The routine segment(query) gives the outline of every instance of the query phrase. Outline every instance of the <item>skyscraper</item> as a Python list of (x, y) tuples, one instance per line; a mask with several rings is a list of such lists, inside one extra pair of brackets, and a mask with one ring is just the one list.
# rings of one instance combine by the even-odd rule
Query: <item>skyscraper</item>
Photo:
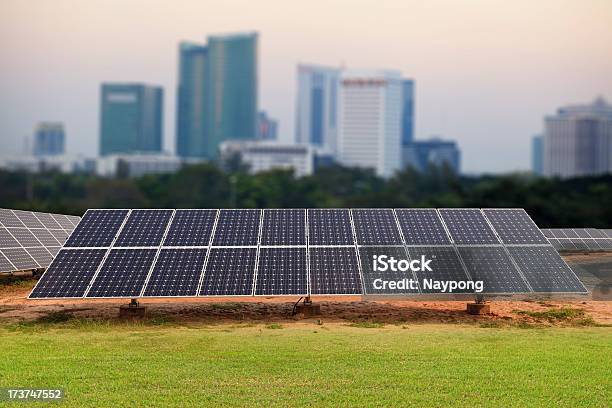
[(61, 155), (65, 153), (65, 137), (64, 128), (62, 123), (44, 122), (40, 122), (35, 129), (33, 152), (34, 156), (50, 156)]
[(161, 87), (151, 86), (140, 84), (102, 84), (101, 93), (100, 155), (106, 155), (116, 153), (156, 152), (162, 152), (163, 120), (163, 91)]
[(257, 135), (257, 139), (262, 140), (276, 140), (278, 136), (278, 121), (273, 119), (269, 117), (265, 111), (258, 112), (258, 122), (257, 129), (258, 133)]
[(179, 155), (186, 157), (198, 157), (212, 159), (217, 157), (220, 143), (226, 140), (254, 139), (257, 134), (257, 49), (258, 37), (256, 33), (242, 33), (230, 35), (208, 37), (208, 46), (183, 43), (180, 50), (180, 65), (177, 122), (177, 150)]
[(451, 140), (443, 140), (435, 137), (428, 140), (423, 140), (413, 141), (408, 144), (404, 144), (402, 148), (403, 156), (403, 167), (411, 167), (420, 172), (426, 171), (429, 166), (437, 166), (435, 167), (447, 166), (456, 173), (460, 173), (460, 160), (461, 154), (456, 142)]
[(544, 152), (543, 145), (543, 139), (542, 135), (535, 135), (532, 139), (532, 171), (534, 174), (541, 175), (543, 174), (543, 156)]
[(402, 90), (403, 104), (401, 122), (401, 128), (402, 144), (405, 145), (410, 144), (414, 138), (414, 90), (415, 84), (412, 79), (404, 79), (402, 82)]
[(601, 98), (597, 98), (592, 104), (568, 106), (558, 109), (557, 115), (545, 117), (544, 148), (544, 174), (548, 176), (573, 177), (603, 174), (612, 172), (612, 106)]
[(205, 83), (207, 56), (207, 46), (184, 42), (179, 47), (179, 73), (177, 95), (177, 106), (176, 143), (177, 155), (184, 157), (204, 157), (206, 153), (206, 129), (205, 124), (206, 106)]
[(301, 143), (307, 143), (334, 153), (337, 151), (338, 93), (339, 87), (340, 69), (311, 65), (300, 64), (297, 69), (298, 79), (296, 127), (296, 142)]
[(401, 167), (401, 133), (402, 97), (402, 79), (399, 72), (391, 71), (343, 71), (341, 75), (338, 112), (339, 116), (338, 144), (339, 160), (343, 165), (364, 167), (374, 169), (378, 175), (386, 177), (390, 176)]

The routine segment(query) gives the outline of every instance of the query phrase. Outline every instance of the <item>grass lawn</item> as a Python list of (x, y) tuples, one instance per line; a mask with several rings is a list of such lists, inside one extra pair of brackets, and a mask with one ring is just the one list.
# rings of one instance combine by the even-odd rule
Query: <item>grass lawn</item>
[(426, 325), (354, 327), (341, 324), (305, 324), (182, 326), (164, 323), (160, 325), (66, 322), (0, 327), (0, 387), (65, 388), (67, 395), (64, 406), (196, 406), (209, 405), (270, 406), (322, 405), (337, 406), (503, 406), (612, 407), (612, 329), (607, 327), (563, 328), (486, 328), (452, 325)]

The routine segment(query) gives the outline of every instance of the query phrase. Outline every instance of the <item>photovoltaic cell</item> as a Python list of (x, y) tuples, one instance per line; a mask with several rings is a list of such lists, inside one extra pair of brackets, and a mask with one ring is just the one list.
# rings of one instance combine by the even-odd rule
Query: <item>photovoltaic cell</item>
[(309, 240), (309, 245), (354, 245), (354, 241), (350, 219), (350, 214), (348, 209), (308, 209)]
[(509, 251), (521, 270), (523, 274), (535, 292), (561, 292), (584, 293), (588, 291), (585, 288), (568, 266), (560, 257), (556, 251), (550, 247), (510, 247)]
[(512, 263), (512, 262), (502, 247), (460, 247), (459, 252), (463, 260), (470, 275), (474, 281), (483, 281), (483, 293), (518, 293), (529, 292), (529, 289)]
[(358, 262), (354, 247), (317, 247), (315, 248), (309, 248), (310, 254), (310, 272), (311, 294), (362, 294), (361, 281), (359, 271)]
[(83, 296), (97, 269), (105, 254), (106, 250), (98, 249), (75, 249), (73, 250), (62, 250), (55, 258), (51, 265), (40, 279), (28, 298), (71, 298)]
[(196, 296), (201, 275), (206, 257), (207, 249), (162, 249), (160, 252), (145, 290), (144, 296)]
[(29, 228), (45, 228), (45, 227), (32, 212), (17, 210), (13, 210), (14, 213), (25, 226)]
[(14, 214), (11, 210), (5, 209), (0, 209), (0, 223), (5, 227), (25, 227), (25, 226)]
[(541, 231), (546, 238), (555, 238), (555, 237), (550, 229), (541, 229)]
[(440, 213), (455, 243), (459, 245), (466, 244), (470, 245), (481, 244), (499, 244), (498, 240), (479, 209), (439, 209)]
[(65, 243), (68, 238), (69, 234), (63, 230), (49, 230), (49, 231), (57, 241), (61, 244)]
[(435, 209), (396, 209), (396, 213), (405, 241), (407, 245), (450, 245), (451, 242)]
[(61, 248), (59, 247), (47, 247), (47, 249), (51, 254), (51, 255), (55, 257)]
[(307, 283), (307, 275), (306, 252), (306, 248), (261, 248), (259, 256), (259, 265), (256, 282), (256, 295), (307, 295), (308, 290)]
[[(359, 251), (364, 283), (365, 294), (370, 295), (388, 295), (415, 294), (419, 294), (418, 284), (411, 272), (394, 271), (388, 269), (385, 271), (374, 271), (374, 256), (385, 256), (388, 258), (393, 257), (397, 260), (406, 260), (408, 256), (403, 246), (401, 247), (388, 247), (380, 246), (378, 247), (359, 247)], [(409, 283), (402, 289), (377, 288), (375, 282), (378, 278), (384, 281), (394, 281), (413, 280), (412, 288)]]
[(263, 216), (263, 223), (261, 241), (261, 245), (273, 246), (276, 245), (306, 245), (305, 220), (305, 210), (301, 209), (265, 209)]
[(176, 210), (174, 217), (163, 244), (165, 246), (208, 246), (217, 213), (217, 210)]
[(72, 230), (74, 227), (70, 220), (65, 215), (61, 214), (51, 214), (51, 215), (54, 219), (61, 227), (62, 228), (66, 230)]
[(130, 214), (114, 245), (116, 247), (136, 247), (159, 246), (163, 237), (164, 233), (172, 215), (172, 210), (133, 210)]
[(392, 209), (353, 209), (352, 213), (357, 239), (358, 245), (402, 245), (402, 242)]
[(19, 243), (13, 237), (8, 231), (8, 230), (2, 227), (0, 227), (0, 248), (7, 248), (20, 247)]
[(68, 240), (65, 244), (66, 247), (109, 247), (116, 235), (129, 211), (127, 210), (88, 210), (85, 214), (81, 221), (77, 226)]
[[(469, 280), (453, 247), (444, 247), (438, 246), (426, 247), (418, 246), (420, 247), (409, 246), (407, 247), (411, 260), (421, 259), (422, 256), (431, 261), (430, 266), (433, 271), (419, 271), (415, 272), (423, 293), (448, 293), (434, 288), (426, 287), (422, 284), (425, 278), (431, 281), (467, 281)], [(471, 293), (471, 290), (462, 290), (456, 289), (451, 293)]]
[(206, 296), (229, 296), (233, 295), (244, 296), (252, 296), (257, 248), (213, 248), (210, 253), (203, 279), (200, 294)]
[(93, 283), (87, 297), (138, 297), (142, 289), (155, 256), (157, 250), (153, 249), (113, 249), (109, 253)]
[(38, 263), (29, 255), (25, 249), (21, 248), (8, 248), (2, 250), (3, 255), (10, 260), (17, 270), (21, 270), (36, 269), (40, 267)]
[(254, 246), (258, 244), (258, 240), (260, 219), (260, 210), (249, 209), (247, 210), (220, 210), (219, 217), (213, 241), (213, 246)]
[(519, 244), (546, 244), (548, 243), (545, 237), (523, 209), (484, 209), (484, 213), (502, 240), (506, 245)]
[[(50, 246), (55, 246), (62, 245), (65, 240), (58, 241), (50, 231), (46, 229), (30, 229), (30, 231), (37, 239), (42, 244), (47, 247)], [(67, 233), (63, 232), (62, 236), (67, 238)]]

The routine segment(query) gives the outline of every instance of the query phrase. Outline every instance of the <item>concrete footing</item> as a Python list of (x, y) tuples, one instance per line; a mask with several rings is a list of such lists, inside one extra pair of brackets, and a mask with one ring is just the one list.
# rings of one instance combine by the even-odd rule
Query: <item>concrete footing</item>
[(467, 306), (467, 312), (472, 315), (482, 315), (489, 314), (490, 312), (490, 305), (485, 303), (468, 303)]

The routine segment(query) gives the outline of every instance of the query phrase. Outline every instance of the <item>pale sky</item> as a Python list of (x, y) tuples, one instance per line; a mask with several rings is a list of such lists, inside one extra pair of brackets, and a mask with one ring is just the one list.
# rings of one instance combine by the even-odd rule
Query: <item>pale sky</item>
[(121, 81), (144, 82), (165, 87), (165, 150), (174, 151), (177, 48), (180, 40), (204, 42), (207, 35), (252, 30), (259, 32), (259, 106), (280, 121), (280, 136), (285, 141), (294, 139), (296, 64), (300, 62), (357, 68), (395, 69), (416, 80), (416, 138), (438, 135), (458, 140), (463, 152), (463, 170), (467, 172), (502, 172), (530, 168), (530, 137), (542, 130), (542, 118), (563, 104), (589, 102), (599, 94), (612, 101), (612, 0), (496, 0), (301, 1), (231, 1), (27, 0), (0, 0), (0, 156), (24, 153), (24, 140), (38, 121), (61, 121), (66, 125), (69, 153), (97, 154), (98, 144), (100, 82)]

